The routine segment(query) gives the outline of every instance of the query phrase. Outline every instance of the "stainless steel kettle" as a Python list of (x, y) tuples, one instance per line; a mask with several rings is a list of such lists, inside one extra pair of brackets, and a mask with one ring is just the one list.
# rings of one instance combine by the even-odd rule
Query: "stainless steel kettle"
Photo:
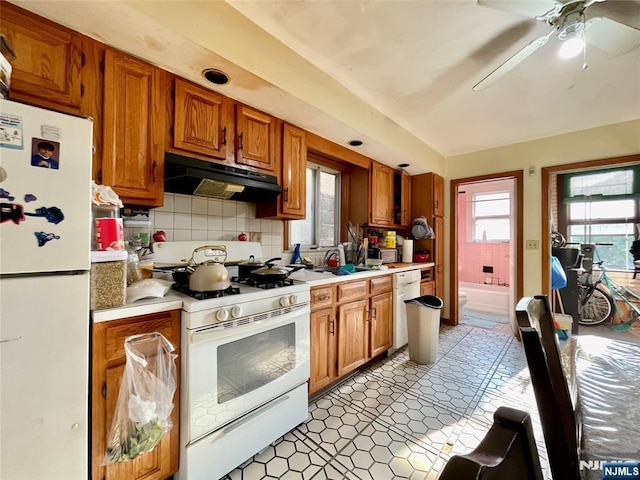
[[(195, 271), (189, 276), (189, 289), (198, 292), (218, 290), (225, 290), (231, 286), (230, 277), (228, 270), (224, 265), (227, 256), (226, 247), (218, 244), (213, 246), (204, 246), (196, 248), (193, 253), (190, 263), (195, 265)], [(206, 257), (211, 259), (198, 262), (196, 257), (201, 252)], [(218, 258), (222, 256), (224, 257), (221, 262)]]

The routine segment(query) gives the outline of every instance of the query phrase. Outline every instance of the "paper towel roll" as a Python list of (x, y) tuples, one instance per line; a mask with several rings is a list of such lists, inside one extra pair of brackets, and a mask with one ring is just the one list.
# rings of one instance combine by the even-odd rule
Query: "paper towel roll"
[(403, 240), (402, 251), (402, 262), (407, 263), (412, 263), (413, 259), (413, 240), (405, 239)]

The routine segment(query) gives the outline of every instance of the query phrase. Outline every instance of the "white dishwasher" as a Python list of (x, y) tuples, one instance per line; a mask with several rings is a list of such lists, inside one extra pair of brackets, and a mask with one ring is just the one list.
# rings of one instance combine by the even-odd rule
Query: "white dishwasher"
[(405, 300), (412, 299), (420, 296), (420, 285), (421, 277), (420, 270), (412, 270), (393, 274), (393, 343), (389, 353), (391, 353), (407, 344), (408, 340)]

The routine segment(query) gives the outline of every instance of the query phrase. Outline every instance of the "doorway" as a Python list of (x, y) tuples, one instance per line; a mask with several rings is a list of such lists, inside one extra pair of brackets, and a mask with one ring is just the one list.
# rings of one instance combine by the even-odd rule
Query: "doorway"
[(451, 241), (451, 319), (453, 324), (465, 324), (502, 332), (513, 332), (515, 303), (522, 293), (522, 171), (517, 171), (455, 180), (451, 180), (452, 216)]

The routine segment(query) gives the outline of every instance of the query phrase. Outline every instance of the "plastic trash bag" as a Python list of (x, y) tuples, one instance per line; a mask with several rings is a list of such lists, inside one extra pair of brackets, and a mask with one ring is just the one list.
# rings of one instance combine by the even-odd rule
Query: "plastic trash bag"
[(557, 257), (553, 256), (551, 258), (551, 284), (552, 290), (562, 289), (567, 286), (567, 280), (565, 272), (563, 267), (560, 261)]
[(124, 344), (126, 359), (125, 368), (121, 383), (104, 459), (102, 465), (106, 465), (131, 460), (154, 449), (163, 437), (173, 426), (170, 418), (173, 408), (173, 398), (176, 388), (176, 372), (174, 347), (162, 334), (154, 333), (126, 337)]

